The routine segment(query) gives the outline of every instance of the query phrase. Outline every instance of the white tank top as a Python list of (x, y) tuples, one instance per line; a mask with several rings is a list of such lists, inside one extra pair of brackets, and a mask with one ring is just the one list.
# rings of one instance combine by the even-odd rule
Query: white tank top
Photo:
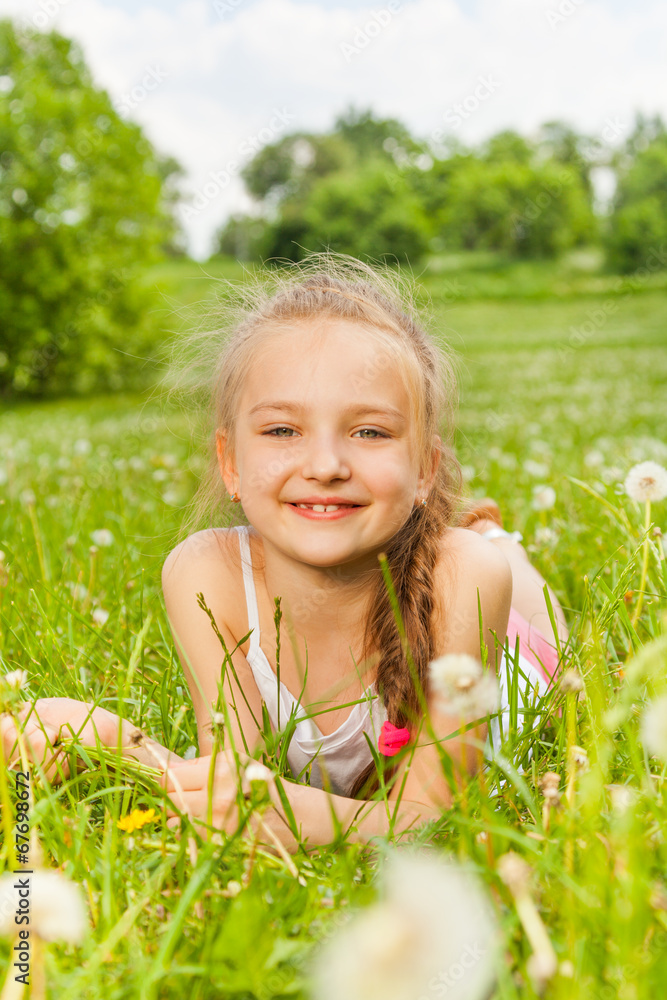
[(324, 736), (312, 718), (305, 718), (306, 710), (281, 681), (279, 687), (277, 677), (260, 645), (260, 631), (257, 600), (252, 568), (252, 561), (247, 525), (235, 526), (238, 532), (249, 627), (252, 631), (246, 659), (250, 666), (261, 697), (266, 705), (274, 732), (284, 728), (294, 708), (299, 719), (289, 745), (287, 759), (294, 777), (304, 782), (310, 768), (310, 785), (320, 788), (327, 787), (333, 793), (348, 797), (355, 780), (373, 759), (364, 733), (376, 748), (382, 725), (388, 718), (374, 683), (365, 690), (363, 700), (353, 706), (348, 717), (333, 733)]
[[(364, 700), (353, 706), (347, 719), (331, 734), (323, 735), (312, 718), (304, 718), (306, 710), (281, 681), (279, 689), (277, 677), (261, 647), (258, 611), (247, 525), (235, 526), (238, 533), (249, 626), (252, 631), (249, 648), (246, 658), (252, 670), (259, 692), (266, 705), (274, 731), (278, 731), (278, 700), (280, 700), (280, 728), (284, 729), (292, 711), (296, 707), (297, 724), (288, 749), (287, 759), (294, 777), (305, 782), (310, 764), (310, 784), (319, 788), (328, 787), (332, 793), (348, 796), (356, 779), (372, 760), (365, 733), (376, 748), (383, 723), (387, 720), (387, 714), (374, 684), (364, 690)], [(511, 678), (516, 666), (503, 653), (499, 659), (500, 713), (490, 721), (484, 756), (491, 759), (510, 729), (510, 696)], [(541, 695), (548, 686), (543, 675), (525, 654), (527, 650), (521, 640), (516, 662), (517, 706), (519, 719), (527, 709), (530, 713), (531, 690), (535, 686)], [(324, 774), (328, 777), (329, 784), (325, 785)]]

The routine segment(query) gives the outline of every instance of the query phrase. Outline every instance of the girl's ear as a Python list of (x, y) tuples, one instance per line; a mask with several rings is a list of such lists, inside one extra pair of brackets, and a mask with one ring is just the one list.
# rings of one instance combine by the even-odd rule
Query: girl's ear
[(238, 484), (236, 470), (228, 448), (228, 437), (225, 431), (219, 429), (216, 432), (216, 447), (218, 464), (223, 481), (230, 495), (237, 492)]
[(422, 470), (422, 475), (420, 478), (420, 484), (423, 493), (427, 494), (430, 490), (434, 482), (441, 459), (442, 449), (442, 440), (439, 434), (434, 434), (432, 440), (432, 445), (427, 466), (426, 471)]

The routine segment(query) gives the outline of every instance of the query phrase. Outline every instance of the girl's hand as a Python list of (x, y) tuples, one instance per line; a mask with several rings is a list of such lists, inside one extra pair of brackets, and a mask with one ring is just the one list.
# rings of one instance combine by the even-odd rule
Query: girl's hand
[[(251, 761), (255, 767), (263, 767), (243, 752), (238, 754), (242, 772), (238, 773), (233, 751), (229, 749), (219, 752), (216, 758), (212, 792), (212, 826), (231, 835), (236, 832), (240, 822), (237, 802), (239, 782), (244, 793), (251, 790), (243, 775), (246, 765)], [(162, 779), (162, 784), (177, 809), (204, 824), (208, 822), (208, 795), (209, 775), (212, 757), (208, 755), (203, 757), (171, 765)], [(169, 817), (168, 826), (177, 828), (180, 824), (180, 819), (174, 811), (170, 809), (166, 811)], [(264, 768), (271, 789), (273, 772)]]
[[(98, 739), (102, 744), (113, 747), (118, 745), (119, 716), (104, 709), (74, 699), (56, 698), (37, 699), (34, 705), (26, 704), (17, 714), (20, 721), (24, 723), (22, 730), (24, 744), (31, 760), (46, 767), (45, 773), (48, 779), (57, 782), (62, 775), (69, 777), (67, 758), (57, 748), (61, 739), (74, 735), (84, 744), (95, 745)], [(0, 717), (0, 729), (6, 763), (13, 764), (20, 758), (17, 728), (12, 716), (6, 714)], [(136, 730), (124, 721), (122, 742), (126, 747), (130, 742), (130, 734)]]

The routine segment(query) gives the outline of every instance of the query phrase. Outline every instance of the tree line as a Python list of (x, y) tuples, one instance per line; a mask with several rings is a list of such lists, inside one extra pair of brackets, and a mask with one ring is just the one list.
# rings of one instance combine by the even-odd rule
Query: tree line
[[(506, 130), (471, 148), (439, 132), (425, 140), (412, 135), (402, 123), (350, 108), (324, 133), (292, 131), (255, 151), (240, 174), (254, 202), (253, 213), (232, 216), (217, 234), (214, 252), (242, 260), (297, 259), (307, 251), (328, 248), (362, 257), (414, 263), (440, 251), (492, 250), (514, 258), (550, 258), (580, 244), (602, 243), (609, 268), (625, 273), (639, 268), (651, 251), (662, 267), (667, 265), (667, 132), (661, 119), (638, 116), (622, 146), (580, 134), (563, 122), (546, 122), (534, 139)], [(44, 33), (0, 20), (0, 395), (84, 392), (130, 387), (146, 381), (145, 364), (164, 337), (152, 290), (140, 279), (147, 266), (170, 255), (185, 256), (185, 239), (177, 220), (179, 163), (155, 150), (139, 126), (94, 83), (79, 46), (56, 32)], [(615, 171), (617, 190), (606, 214), (596, 205), (592, 172), (603, 165)]]
[[(490, 250), (515, 258), (550, 258), (579, 245), (602, 244), (609, 269), (627, 273), (639, 267), (650, 249), (667, 241), (667, 131), (661, 118), (638, 115), (622, 146), (612, 145), (602, 136), (586, 136), (560, 120), (545, 123), (533, 139), (505, 129), (473, 148), (454, 139), (420, 140), (396, 119), (379, 119), (370, 111), (350, 109), (336, 120), (331, 131), (321, 134), (296, 131), (257, 152), (240, 174), (255, 206), (253, 213), (233, 215), (217, 234), (216, 251), (246, 260), (277, 258), (299, 259), (305, 252), (326, 247), (356, 256), (391, 257), (412, 262), (441, 251)], [(609, 206), (596, 204), (594, 170), (611, 169), (616, 177), (616, 192)]]

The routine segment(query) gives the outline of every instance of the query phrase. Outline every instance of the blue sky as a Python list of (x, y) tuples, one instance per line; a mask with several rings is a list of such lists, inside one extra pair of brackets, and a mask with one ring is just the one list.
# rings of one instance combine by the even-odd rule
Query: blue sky
[[(382, 0), (368, 4), (351, 0), (87, 0), (0, 0), (0, 12), (38, 26), (57, 29), (80, 42), (96, 82), (107, 89), (120, 112), (140, 123), (157, 147), (179, 159), (188, 174), (183, 189), (191, 201), (181, 212), (193, 254), (204, 260), (210, 251), (213, 233), (231, 212), (252, 209), (238, 173), (256, 147), (296, 129), (324, 130), (350, 103), (399, 119), (424, 139), (440, 131), (475, 143), (504, 127), (531, 134), (545, 121), (561, 117), (587, 133), (621, 141), (631, 128), (636, 110), (667, 117), (667, 89), (664, 84), (664, 55), (667, 39), (667, 7), (662, 0), (447, 0)], [(463, 105), (463, 117), (453, 111)]]

